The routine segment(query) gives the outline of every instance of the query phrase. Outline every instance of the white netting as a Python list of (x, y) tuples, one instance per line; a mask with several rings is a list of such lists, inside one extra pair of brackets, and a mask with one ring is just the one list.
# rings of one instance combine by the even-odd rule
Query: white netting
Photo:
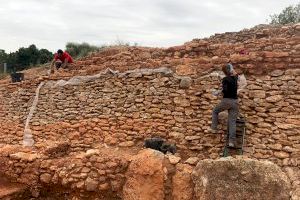
[(162, 68), (148, 69), (140, 69), (130, 70), (123, 73), (120, 73), (117, 71), (112, 70), (109, 68), (95, 75), (79, 76), (75, 76), (72, 78), (68, 80), (49, 81), (46, 85), (53, 88), (58, 87), (62, 87), (68, 85), (79, 85), (88, 82), (96, 80), (108, 74), (116, 75), (120, 77), (126, 76), (135, 77), (139, 77), (145, 75), (149, 75), (159, 73), (163, 74), (167, 76), (173, 74), (173, 72), (170, 68), (160, 67)]
[(38, 103), (38, 99), (40, 90), (41, 88), (44, 84), (44, 82), (41, 82), (37, 88), (36, 90), (34, 99), (28, 115), (26, 120), (24, 132), (23, 139), (23, 145), (26, 146), (31, 146), (35, 143), (34, 142), (31, 131), (29, 125), (31, 119)]
[(83, 83), (90, 82), (88, 81), (93, 81), (101, 77), (102, 75), (110, 73), (113, 74), (117, 74), (118, 72), (119, 71), (114, 71), (108, 68), (104, 71), (98, 74), (94, 75), (80, 76), (76, 76), (66, 81), (64, 80), (60, 80), (54, 83), (53, 87), (61, 87), (67, 85), (79, 85)]
[(241, 75), (239, 75), (238, 78), (238, 92), (239, 92), (244, 89), (247, 85), (247, 81), (245, 75), (243, 74)]

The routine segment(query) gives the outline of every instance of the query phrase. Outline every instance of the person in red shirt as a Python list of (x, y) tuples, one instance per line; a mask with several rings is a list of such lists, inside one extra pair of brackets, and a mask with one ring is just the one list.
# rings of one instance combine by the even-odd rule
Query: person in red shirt
[(73, 58), (65, 51), (64, 53), (60, 48), (54, 56), (54, 58), (51, 64), (51, 69), (52, 73), (54, 71), (53, 66), (55, 65), (57, 71), (60, 68), (66, 68), (68, 64), (73, 63)]

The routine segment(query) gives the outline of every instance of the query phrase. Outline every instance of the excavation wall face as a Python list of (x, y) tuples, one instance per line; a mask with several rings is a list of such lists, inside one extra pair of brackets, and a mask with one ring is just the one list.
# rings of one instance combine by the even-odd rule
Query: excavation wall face
[[(166, 69), (156, 73), (152, 70), (145, 72), (141, 71), (119, 74), (104, 75), (92, 81), (78, 84), (54, 87), (57, 82), (48, 82), (41, 88), (38, 105), (30, 124), (37, 147), (44, 147), (48, 141), (69, 141), (74, 151), (86, 149), (102, 143), (109, 145), (124, 147), (141, 146), (144, 139), (148, 137), (159, 136), (177, 144), (179, 152), (185, 152), (185, 156), (197, 156), (201, 158), (217, 158), (222, 150), (223, 144), (223, 136), (218, 134), (211, 134), (206, 132), (211, 122), (211, 111), (220, 99), (211, 94), (211, 90), (218, 87), (220, 81), (214, 72), (203, 76), (190, 78), (177, 76)], [(240, 112), (247, 118), (246, 155), (260, 159), (269, 159), (281, 166), (299, 166), (300, 132), (299, 109), (300, 69), (286, 71), (276, 70), (265, 76), (246, 76), (248, 81), (247, 89), (240, 93)], [(16, 86), (12, 89), (1, 87), (2, 111), (0, 121), (2, 132), (0, 138), (1, 144), (20, 144), (22, 141), (24, 125), (34, 94), (33, 86), (29, 88)], [(221, 115), (221, 122), (225, 125), (225, 118)], [(201, 96), (194, 96), (197, 91)]]

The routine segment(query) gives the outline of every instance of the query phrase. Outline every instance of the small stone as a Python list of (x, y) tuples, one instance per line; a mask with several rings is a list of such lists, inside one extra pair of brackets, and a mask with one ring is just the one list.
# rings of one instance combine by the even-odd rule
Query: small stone
[(292, 124), (288, 124), (275, 122), (275, 124), (278, 128), (288, 130), (286, 129), (291, 129), (296, 128), (296, 126)]
[(93, 155), (97, 155), (101, 152), (99, 150), (95, 149), (90, 149), (86, 151), (85, 156), (87, 157), (91, 157)]
[(287, 75), (291, 75), (298, 76), (300, 75), (300, 69), (289, 69), (285, 71), (286, 76)]
[(130, 147), (134, 146), (134, 142), (132, 141), (125, 141), (127, 142), (122, 142), (118, 145), (121, 147)]
[(187, 89), (191, 86), (192, 80), (190, 77), (185, 77), (181, 78), (181, 79), (179, 87), (182, 89)]
[(184, 76), (187, 75), (191, 75), (196, 73), (196, 71), (194, 67), (186, 65), (180, 65), (176, 67), (176, 74)]
[(99, 185), (99, 190), (104, 191), (109, 189), (109, 184), (108, 183), (104, 183)]
[(202, 137), (200, 136), (186, 136), (185, 139), (189, 141), (194, 140), (198, 140)]
[(174, 99), (174, 103), (178, 105), (183, 107), (187, 107), (191, 105), (190, 104), (189, 100), (184, 97), (175, 97)]
[(85, 184), (84, 181), (79, 181), (81, 182), (76, 183), (76, 187), (79, 189), (83, 189)]
[(50, 182), (52, 178), (52, 176), (50, 174), (46, 173), (44, 175), (43, 173), (40, 177), (41, 182), (46, 183), (50, 183)]
[(98, 186), (98, 182), (94, 180), (89, 177), (88, 177), (85, 182), (86, 190), (89, 191), (96, 191), (96, 190)]
[(141, 103), (145, 100), (143, 98), (139, 98), (134, 100), (136, 101), (134, 102)]
[(276, 77), (280, 76), (284, 74), (284, 71), (280, 70), (275, 70), (271, 72), (270, 75), (274, 77)]
[(253, 91), (249, 91), (249, 97), (255, 98), (259, 98), (264, 99), (266, 96), (266, 92), (262, 90), (251, 90)]
[(280, 144), (272, 144), (268, 145), (270, 149), (275, 150), (281, 150), (282, 149), (282, 145)]
[(283, 147), (282, 151), (283, 149), (283, 151), (291, 153), (294, 152), (300, 151), (300, 150), (295, 149), (288, 146), (284, 146), (286, 147)]
[(181, 158), (173, 155), (168, 155), (168, 160), (169, 158), (170, 163), (174, 165), (180, 162)]
[(170, 131), (169, 136), (175, 139), (183, 139), (184, 138), (184, 134), (179, 132), (171, 132)]
[(87, 173), (91, 171), (90, 168), (86, 167), (82, 167), (84, 168), (80, 171), (83, 173)]
[(283, 159), (284, 158), (289, 158), (289, 153), (283, 152), (284, 151), (280, 151), (278, 152), (274, 152), (274, 155), (275, 157)]
[(121, 187), (121, 183), (118, 181), (115, 180), (111, 181), (111, 187), (112, 191), (119, 191)]
[(283, 96), (279, 95), (275, 95), (273, 96), (268, 97), (267, 96), (266, 101), (271, 103), (275, 103), (283, 99)]
[(38, 196), (39, 198), (40, 192), (36, 187), (36, 189), (32, 189), (31, 193), (33, 197), (37, 198)]
[(198, 157), (192, 157), (188, 158), (185, 162), (186, 164), (195, 165), (198, 163), (199, 159)]

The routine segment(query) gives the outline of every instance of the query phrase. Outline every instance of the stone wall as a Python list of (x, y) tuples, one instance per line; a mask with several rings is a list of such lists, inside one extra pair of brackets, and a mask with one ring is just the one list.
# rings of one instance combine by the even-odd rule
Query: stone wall
[[(6, 146), (2, 148), (0, 154), (1, 174), (4, 175), (14, 182), (23, 183), (30, 192), (32, 197), (37, 197), (42, 196), (50, 198), (60, 193), (78, 195), (88, 195), (91, 199), (94, 195), (103, 199), (119, 199), (118, 197), (122, 196), (122, 191), (125, 180), (125, 173), (129, 164), (129, 159), (132, 155), (121, 152), (114, 148), (107, 149), (104, 147), (100, 149), (90, 149), (87, 151), (74, 154), (60, 148), (63, 145), (68, 145), (68, 143), (52, 143), (45, 151), (35, 152), (23, 148), (19, 146)], [(53, 150), (60, 154), (54, 155)], [(46, 195), (41, 193), (46, 191)], [(64, 197), (60, 197), (55, 199), (61, 199)], [(28, 199), (24, 197), (22, 199)], [(52, 188), (48, 191), (46, 190)]]
[[(99, 145), (133, 151), (141, 149), (144, 139), (148, 137), (160, 136), (177, 145), (179, 154), (183, 162), (188, 158), (193, 157), (189, 160), (220, 157), (224, 144), (226, 116), (220, 115), (222, 125), (220, 129), (223, 134), (211, 134), (207, 131), (211, 121), (211, 111), (220, 99), (210, 93), (220, 86), (220, 79), (217, 75), (221, 65), (230, 60), (238, 71), (245, 73), (248, 83), (247, 88), (241, 92), (239, 100), (240, 112), (247, 120), (245, 155), (252, 158), (271, 161), (282, 167), (290, 179), (295, 190), (299, 192), (300, 138), (300, 51), (299, 24), (285, 27), (266, 27), (234, 33), (228, 33), (201, 40), (196, 39), (183, 45), (166, 49), (134, 47), (112, 48), (91, 55), (75, 63), (69, 71), (57, 73), (48, 77), (32, 78), (21, 83), (9, 84), (0, 83), (0, 146), (22, 144), (25, 122), (34, 98), (36, 89), (42, 80), (46, 84), (41, 88), (37, 107), (30, 124), (35, 142), (34, 150), (41, 151), (47, 150), (52, 143), (64, 141), (70, 144), (70, 157), (61, 159), (60, 164), (54, 159), (50, 161), (43, 157), (38, 163), (26, 165), (33, 162), (26, 160), (22, 163), (21, 157), (29, 157), (25, 154), (1, 157), (5, 160), (0, 164), (10, 169), (8, 176), (14, 176), (21, 183), (23, 175), (28, 180), (48, 181), (49, 177), (64, 176), (66, 169), (70, 180), (59, 179), (59, 184), (70, 184), (72, 188), (81, 187), (88, 191), (86, 184), (94, 188), (92, 173), (90, 179), (72, 177), (72, 172), (79, 174), (76, 167), (68, 169), (65, 163), (72, 162), (77, 163), (81, 170), (101, 169), (98, 165), (107, 168), (113, 168), (108, 160), (98, 161), (92, 157), (86, 158), (82, 153), (89, 149), (99, 149)], [(96, 185), (111, 188), (124, 184), (123, 174), (129, 160), (105, 154), (103, 156), (115, 161), (113, 165), (123, 166), (105, 174), (106, 180)], [(37, 167), (42, 177), (38, 177), (32, 173)], [(70, 80), (69, 85), (57, 86), (65, 82), (59, 79)], [(76, 75), (90, 75), (90, 77), (72, 77)], [(107, 70), (102, 72), (109, 67), (119, 72)], [(45, 162), (49, 162), (43, 171)]]
[[(214, 72), (200, 77), (182, 77), (172, 73), (169, 69), (162, 68), (157, 70), (138, 70), (124, 73), (110, 74), (104, 74), (95, 80), (81, 83), (77, 85), (68, 85), (60, 87), (54, 87), (57, 82), (48, 81), (41, 89), (37, 109), (29, 125), (33, 132), (37, 147), (47, 146), (47, 141), (70, 141), (74, 151), (86, 149), (102, 143), (109, 145), (123, 147), (141, 146), (144, 139), (148, 137), (159, 136), (177, 144), (180, 152), (187, 157), (194, 156), (201, 158), (217, 158), (222, 150), (224, 135), (207, 133), (211, 118), (211, 112), (214, 106), (218, 103), (219, 99), (211, 94), (211, 90), (219, 86), (219, 79)], [(299, 91), (300, 73), (299, 69), (284, 71), (276, 70), (265, 76), (247, 75), (248, 86), (240, 95), (240, 112), (247, 118), (247, 129), (245, 154), (251, 157), (271, 160), (281, 166), (299, 166), (300, 159), (299, 120), (300, 100)], [(15, 91), (2, 89), (1, 95), (3, 103), (0, 122), (3, 134), (0, 135), (0, 143), (5, 144), (20, 144), (22, 140), (25, 120), (34, 95), (33, 85), (29, 88), (25, 87), (15, 88)], [(201, 96), (194, 96), (197, 91)], [(223, 125), (223, 134), (226, 129)]]
[[(194, 199), (217, 200), (229, 199), (238, 200), (242, 198), (249, 199), (266, 199), (295, 200), (299, 199), (299, 187), (291, 188), (290, 180), (299, 179), (300, 173), (290, 179), (278, 166), (271, 162), (254, 160), (243, 157), (212, 160), (206, 159), (199, 162), (196, 167), (190, 165), (179, 163), (180, 158), (172, 155), (165, 155), (160, 152), (146, 149), (141, 151), (137, 154), (121, 151), (115, 148), (104, 147), (81, 152), (71, 153), (67, 151), (62, 151), (60, 147), (66, 145), (62, 143), (44, 150), (37, 152), (18, 146), (10, 146), (0, 147), (1, 183), (3, 178), (18, 182), (18, 187), (8, 196), (3, 194), (4, 185), (0, 185), (0, 199), (7, 199), (23, 200), (65, 199), (77, 200), (86, 199), (113, 200), (119, 199), (130, 200), (134, 199), (141, 200), (190, 200)], [(54, 151), (61, 153), (55, 156)]]
[(76, 62), (72, 70), (63, 75), (86, 74), (90, 74), (109, 68), (116, 70), (123, 71), (140, 68), (156, 68), (161, 66), (170, 68), (180, 74), (200, 74), (205, 70), (215, 67), (219, 67), (230, 60), (240, 72), (254, 74), (266, 74), (275, 69), (282, 69), (299, 68), (300, 50), (300, 24), (286, 26), (259, 26), (238, 32), (232, 32), (221, 34), (217, 34), (209, 38), (203, 39), (195, 39), (180, 46), (165, 48), (123, 47), (118, 47), (105, 49), (97, 53), (94, 53)]

